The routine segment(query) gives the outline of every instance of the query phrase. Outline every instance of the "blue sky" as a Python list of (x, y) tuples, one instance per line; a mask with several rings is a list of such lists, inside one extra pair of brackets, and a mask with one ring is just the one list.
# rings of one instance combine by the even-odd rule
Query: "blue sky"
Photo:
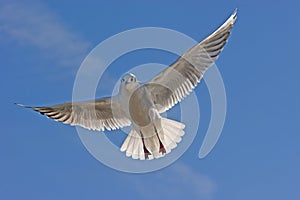
[[(124, 2), (112, 1), (108, 2), (92, 1), (27, 1), (1, 0), (0, 5), (0, 84), (2, 94), (1, 103), (1, 127), (0, 154), (1, 158), (0, 171), (0, 199), (94, 199), (105, 198), (118, 199), (122, 198), (151, 199), (155, 198), (232, 200), (237, 199), (300, 199), (300, 168), (300, 127), (299, 62), (300, 42), (299, 13), (300, 1), (273, 1), (269, 0), (237, 1), (184, 1), (142, 2), (138, 1)], [(201, 119), (199, 131), (193, 143), (183, 156), (173, 164), (161, 170), (146, 174), (129, 174), (116, 171), (105, 166), (91, 156), (82, 144), (74, 127), (59, 124), (37, 114), (14, 106), (14, 101), (32, 105), (49, 105), (72, 100), (73, 85), (76, 73), (84, 57), (100, 42), (115, 34), (133, 28), (152, 26), (169, 28), (183, 33), (199, 41), (209, 34), (223, 22), (237, 6), (239, 10), (238, 19), (228, 43), (217, 62), (225, 84), (228, 102), (226, 123), (221, 137), (213, 151), (203, 160), (198, 159), (198, 152), (210, 119), (210, 101), (206, 86), (202, 82), (196, 89), (201, 106)], [(135, 65), (151, 62), (170, 64), (177, 58), (173, 55), (150, 50), (128, 54), (122, 57), (110, 66), (110, 74), (117, 77)], [(100, 84), (96, 95), (103, 96), (108, 95), (112, 87)]]

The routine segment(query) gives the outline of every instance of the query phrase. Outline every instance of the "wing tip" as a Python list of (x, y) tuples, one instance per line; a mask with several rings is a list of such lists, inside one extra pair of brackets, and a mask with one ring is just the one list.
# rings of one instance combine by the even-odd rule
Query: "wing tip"
[(232, 13), (232, 17), (235, 18), (237, 17), (238, 8), (235, 8), (234, 12)]
[(14, 104), (14, 105), (25, 108), (32, 108), (32, 107), (24, 105), (25, 104), (15, 103)]
[(231, 15), (229, 19), (234, 22), (231, 23), (233, 24), (236, 20), (237, 18), (238, 8), (235, 8), (235, 9)]

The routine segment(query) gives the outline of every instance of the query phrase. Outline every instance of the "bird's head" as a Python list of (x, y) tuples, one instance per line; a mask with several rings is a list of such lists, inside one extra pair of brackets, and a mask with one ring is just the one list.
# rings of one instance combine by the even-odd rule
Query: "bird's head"
[(139, 84), (135, 75), (131, 73), (128, 73), (124, 75), (121, 80), (121, 87), (122, 87), (128, 90), (132, 90), (136, 89), (136, 88)]

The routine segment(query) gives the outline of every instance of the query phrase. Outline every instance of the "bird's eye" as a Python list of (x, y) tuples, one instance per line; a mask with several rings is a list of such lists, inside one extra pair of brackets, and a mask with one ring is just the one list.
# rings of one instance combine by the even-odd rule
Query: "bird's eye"
[(131, 83), (133, 81), (133, 77), (131, 77), (130, 79)]
[(124, 82), (126, 80), (123, 78), (122, 77), (121, 82)]

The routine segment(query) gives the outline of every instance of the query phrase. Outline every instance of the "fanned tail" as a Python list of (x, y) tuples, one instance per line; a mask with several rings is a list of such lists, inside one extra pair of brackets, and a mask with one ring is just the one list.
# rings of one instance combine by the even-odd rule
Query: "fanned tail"
[(122, 152), (126, 151), (126, 156), (134, 159), (138, 159), (143, 160), (163, 157), (166, 154), (170, 153), (172, 149), (174, 149), (181, 140), (184, 133), (185, 124), (179, 122), (165, 118), (160, 118), (156, 123), (145, 128), (145, 127), (139, 129), (133, 128), (123, 143), (121, 149)]

